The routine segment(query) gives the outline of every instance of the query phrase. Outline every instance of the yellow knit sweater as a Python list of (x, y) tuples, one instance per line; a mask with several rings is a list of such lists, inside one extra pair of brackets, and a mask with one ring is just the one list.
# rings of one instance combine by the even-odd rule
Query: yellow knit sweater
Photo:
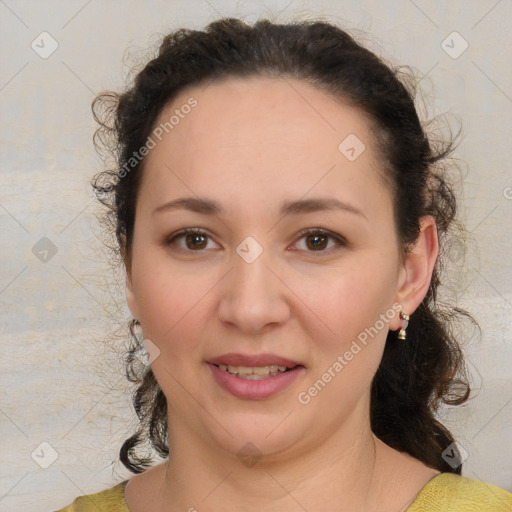
[[(409, 507), (406, 512), (512, 512), (512, 494), (491, 484), (487, 484), (473, 479), (449, 473), (441, 473), (429, 481), (423, 488)], [(107, 490), (95, 494), (79, 497), (70, 505), (56, 512), (96, 512), (100, 510), (106, 512), (130, 512), (124, 498), (124, 489), (127, 480)]]

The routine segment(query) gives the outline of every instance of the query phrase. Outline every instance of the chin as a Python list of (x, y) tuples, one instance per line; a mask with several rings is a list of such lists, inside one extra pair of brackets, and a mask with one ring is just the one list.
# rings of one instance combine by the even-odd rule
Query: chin
[[(293, 413), (286, 418), (287, 414), (282, 414), (257, 415), (249, 413), (245, 414), (239, 413), (234, 417), (230, 417), (223, 423), (226, 427), (229, 434), (215, 423), (216, 432), (212, 432), (213, 439), (221, 448), (233, 454), (242, 461), (245, 457), (258, 459), (263, 457), (267, 460), (272, 460), (275, 456), (292, 447), (296, 448), (305, 433), (304, 422), (298, 421), (295, 417), (292, 421)], [(296, 428), (300, 425), (300, 429)]]

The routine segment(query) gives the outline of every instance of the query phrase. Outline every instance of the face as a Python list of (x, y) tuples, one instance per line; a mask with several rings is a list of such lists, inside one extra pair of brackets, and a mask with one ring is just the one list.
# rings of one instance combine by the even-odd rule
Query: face
[[(301, 81), (258, 78), (228, 80), (183, 91), (161, 115), (156, 125), (167, 122), (178, 108), (180, 121), (152, 136), (156, 144), (147, 155), (136, 206), (136, 217), (128, 273), (127, 298), (132, 313), (141, 323), (144, 336), (160, 350), (151, 367), (168, 401), (170, 438), (185, 432), (213, 446), (236, 453), (249, 441), (265, 454), (300, 451), (349, 424), (354, 429), (368, 424), (370, 384), (379, 364), (388, 330), (399, 328), (397, 293), (402, 275), (391, 193), (383, 178), (379, 155), (371, 136), (371, 126), (361, 112)], [(230, 375), (211, 361), (239, 366), (298, 366), (294, 369), (258, 380)], [(194, 200), (172, 206), (168, 203), (185, 198)], [(197, 103), (193, 108), (183, 108), (193, 97)]]

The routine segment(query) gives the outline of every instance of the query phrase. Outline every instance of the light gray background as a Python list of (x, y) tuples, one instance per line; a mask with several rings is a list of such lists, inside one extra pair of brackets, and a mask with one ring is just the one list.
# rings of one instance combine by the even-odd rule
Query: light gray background
[[(398, 64), (411, 64), (424, 79), (425, 101), (431, 113), (449, 112), (462, 120), (464, 137), (457, 151), (463, 178), (461, 213), (472, 236), (464, 258), (459, 246), (451, 255), (450, 281), (461, 288), (443, 290), (446, 298), (468, 308), (482, 326), (482, 339), (475, 335), (466, 347), (475, 387), (474, 398), (462, 408), (446, 411), (448, 425), (468, 454), (463, 475), (496, 484), (512, 492), (510, 424), (512, 417), (511, 337), (512, 271), (512, 219), (511, 128), (512, 99), (511, 32), (512, 6), (510, 1), (480, 0), (443, 2), (419, 0), (287, 1), (86, 1), (0, 0), (1, 191), (0, 202), (1, 259), (0, 271), (1, 359), (0, 394), (1, 461), (0, 474), (0, 510), (49, 511), (70, 503), (79, 494), (100, 491), (131, 475), (116, 461), (121, 442), (128, 436), (134, 423), (120, 356), (113, 349), (122, 350), (122, 338), (107, 337), (127, 316), (122, 289), (110, 272), (95, 213), (97, 207), (87, 182), (102, 167), (90, 141), (95, 126), (90, 113), (91, 99), (101, 90), (121, 87), (131, 66), (153, 52), (161, 34), (178, 27), (199, 28), (222, 15), (241, 16), (252, 22), (260, 15), (283, 21), (321, 16), (351, 30), (371, 48)], [(470, 47), (456, 59), (447, 54), (441, 43), (456, 30)], [(45, 60), (30, 47), (33, 40), (40, 41), (45, 30), (58, 42), (58, 49)], [(35, 246), (44, 236), (51, 240), (58, 252), (45, 254), (45, 247)], [(446, 42), (456, 54), (464, 42), (453, 37)]]

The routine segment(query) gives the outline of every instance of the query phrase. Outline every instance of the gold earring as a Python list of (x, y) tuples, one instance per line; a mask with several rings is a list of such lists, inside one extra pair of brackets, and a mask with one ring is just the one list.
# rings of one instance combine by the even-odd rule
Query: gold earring
[(398, 339), (403, 340), (407, 339), (406, 338), (406, 331), (409, 322), (410, 316), (402, 312), (400, 312), (400, 318), (404, 320), (405, 320), (405, 322), (400, 329), (398, 335)]

